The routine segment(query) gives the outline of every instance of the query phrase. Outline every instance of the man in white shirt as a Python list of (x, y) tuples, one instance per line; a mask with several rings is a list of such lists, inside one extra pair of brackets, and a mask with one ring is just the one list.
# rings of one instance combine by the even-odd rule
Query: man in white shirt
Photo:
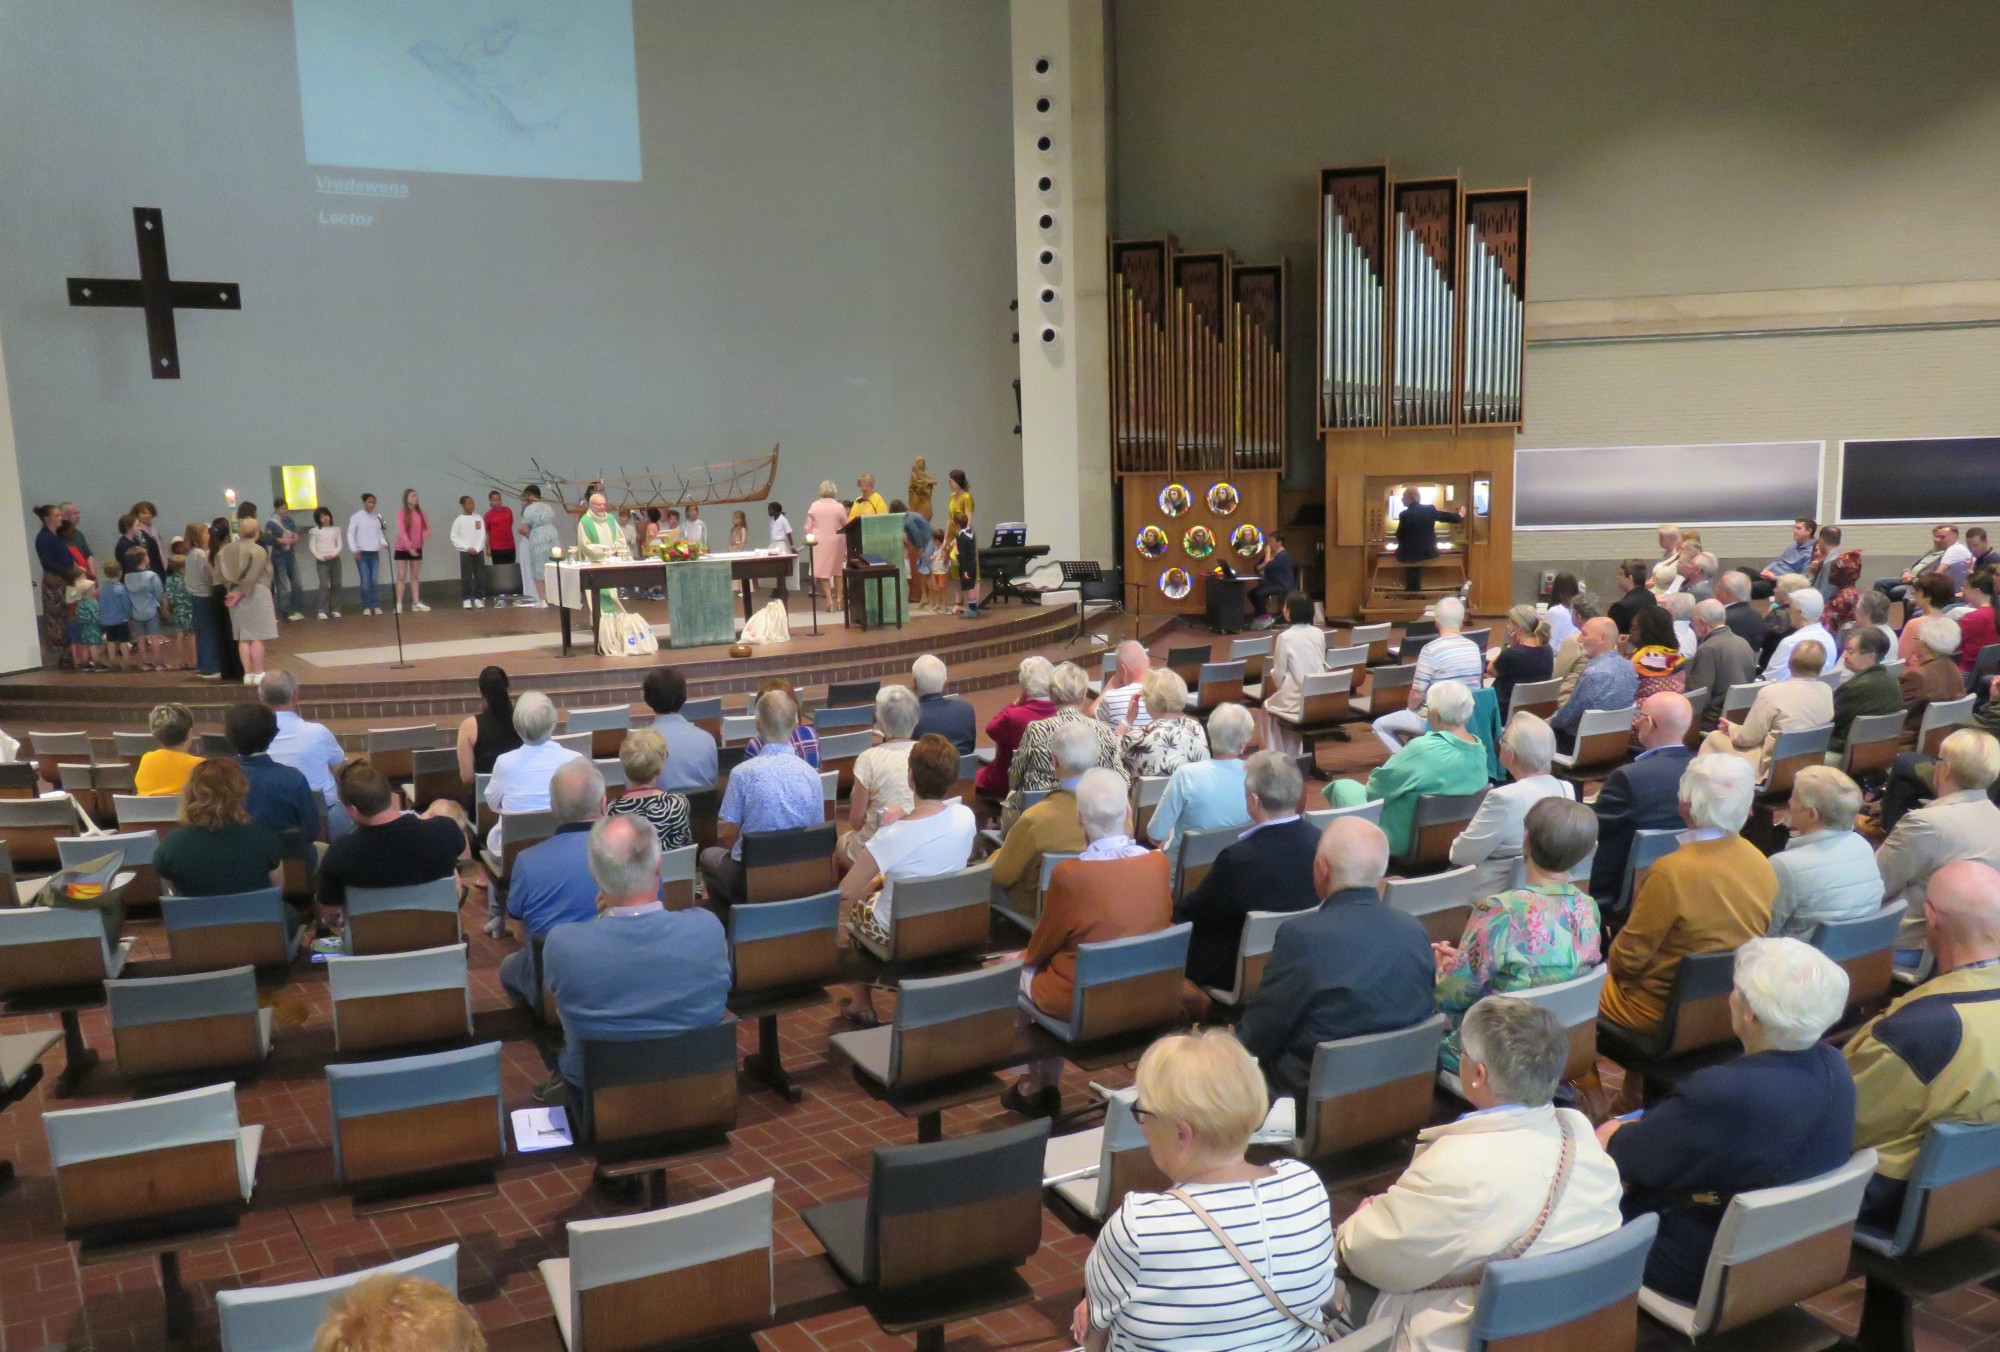
[(1940, 526), (1948, 541), (1936, 566), (1949, 577), (1957, 590), (1962, 591), (1965, 580), (1971, 570), (1973, 559), (1972, 551), (1961, 539), (1957, 526)]
[(1841, 650), (1820, 621), (1824, 610), (1824, 600), (1816, 590), (1806, 589), (1792, 594), (1787, 603), (1791, 616), (1793, 628), (1779, 643), (1763, 673), (1763, 679), (1773, 682), (1787, 680), (1791, 673), (1791, 655), (1800, 642), (1809, 641), (1820, 643), (1823, 653), (1832, 654)]
[(285, 669), (267, 672), (258, 683), (259, 700), (274, 711), (278, 731), (266, 751), (272, 760), (300, 771), (328, 809), (326, 815), (330, 838), (338, 838), (355, 829), (353, 819), (339, 805), (335, 771), (345, 762), (345, 753), (334, 735), (324, 725), (303, 720), (294, 710), (297, 688), (297, 678)]
[(1572, 788), (1549, 773), (1556, 747), (1554, 735), (1545, 720), (1531, 713), (1515, 713), (1502, 736), (1499, 751), (1501, 763), (1511, 776), (1510, 781), (1489, 790), (1472, 820), (1451, 845), (1450, 859), (1454, 866), (1478, 865), (1472, 898), (1480, 900), (1515, 887), (1515, 874), (1522, 861), (1526, 815), (1533, 805), (1547, 797), (1574, 797)]
[(1438, 601), (1434, 613), (1439, 635), (1425, 644), (1416, 661), (1407, 707), (1382, 715), (1371, 723), (1374, 733), (1391, 754), (1402, 748), (1405, 740), (1423, 735), (1430, 727), (1422, 711), (1425, 692), (1433, 682), (1454, 679), (1472, 687), (1482, 684), (1485, 658), (1476, 645), (1461, 635), (1466, 613), (1463, 602), (1452, 596)]
[[(527, 691), (517, 699), (512, 719), (523, 745), (496, 758), (483, 800), (497, 815), (548, 811), (550, 783), (556, 769), (579, 754), (551, 741), (557, 722), (557, 710), (547, 695), (538, 691)], [(501, 856), (501, 827), (498, 823), (488, 832), (487, 847), (492, 865), (497, 866)]]
[(1096, 718), (1114, 727), (1121, 725), (1130, 717), (1134, 728), (1143, 727), (1152, 720), (1141, 699), (1143, 678), (1150, 667), (1150, 658), (1144, 645), (1135, 640), (1125, 640), (1117, 648), (1117, 665), (1115, 671), (1106, 681), (1096, 707)]
[(460, 497), (461, 514), (453, 520), (449, 534), (449, 542), (459, 558), (462, 599), (462, 608), (483, 608), (486, 589), (485, 555), (487, 544), (486, 525), (483, 516), (476, 512), (474, 499), (468, 495)]
[(690, 502), (684, 509), (681, 530), (683, 540), (696, 545), (706, 546), (706, 523), (699, 518), (699, 505)]
[(371, 493), (364, 493), (361, 498), (361, 508), (351, 516), (347, 525), (347, 538), (350, 551), (356, 560), (359, 592), (363, 614), (381, 614), (377, 581), (381, 552), (388, 544), (382, 519), (377, 511), (377, 498)]

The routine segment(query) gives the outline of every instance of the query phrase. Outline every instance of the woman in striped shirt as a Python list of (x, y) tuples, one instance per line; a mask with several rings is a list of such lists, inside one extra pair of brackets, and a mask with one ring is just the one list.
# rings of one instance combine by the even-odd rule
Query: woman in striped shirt
[[(1135, 1111), (1155, 1163), (1176, 1185), (1170, 1193), (1130, 1193), (1099, 1235), (1086, 1266), (1086, 1297), (1076, 1310), (1071, 1333), (1094, 1352), (1212, 1352), (1294, 1352), (1328, 1341), (1322, 1309), (1333, 1293), (1333, 1231), (1328, 1194), (1314, 1170), (1295, 1160), (1282, 1160), (1268, 1167), (1247, 1163), (1244, 1150), (1268, 1111), (1268, 1094), (1256, 1063), (1228, 1031), (1216, 1029), (1161, 1039), (1149, 1048), (1138, 1066)], [(1285, 1307), (1280, 1309), (1216, 1236), (1208, 1220), (1223, 1231)]]

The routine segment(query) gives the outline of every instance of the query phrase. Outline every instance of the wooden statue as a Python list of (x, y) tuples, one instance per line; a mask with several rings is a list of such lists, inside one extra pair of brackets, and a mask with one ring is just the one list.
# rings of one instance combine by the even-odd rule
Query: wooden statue
[(909, 509), (927, 520), (931, 518), (933, 490), (937, 482), (927, 471), (925, 457), (919, 456), (914, 459), (910, 475), (906, 500)]

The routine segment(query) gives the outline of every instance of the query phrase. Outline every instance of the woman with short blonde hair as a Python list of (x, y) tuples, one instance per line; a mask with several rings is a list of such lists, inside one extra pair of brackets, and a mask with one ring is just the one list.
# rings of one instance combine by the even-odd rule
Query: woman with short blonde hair
[(689, 847), (695, 843), (692, 835), (690, 807), (686, 796), (662, 790), (657, 783), (669, 755), (662, 735), (650, 728), (631, 729), (622, 740), (618, 757), (626, 777), (626, 788), (606, 809), (606, 816), (632, 815), (643, 818), (654, 828), (662, 852)]
[(486, 1342), (473, 1312), (437, 1282), (401, 1273), (382, 1272), (362, 1279), (330, 1302), (331, 1311), (315, 1334), (311, 1352), (485, 1352)]
[(194, 768), (201, 763), (202, 758), (189, 752), (187, 748), (194, 727), (194, 714), (185, 704), (171, 703), (156, 706), (149, 716), (149, 730), (159, 746), (141, 756), (134, 771), (135, 792), (142, 796), (166, 796), (181, 792)]

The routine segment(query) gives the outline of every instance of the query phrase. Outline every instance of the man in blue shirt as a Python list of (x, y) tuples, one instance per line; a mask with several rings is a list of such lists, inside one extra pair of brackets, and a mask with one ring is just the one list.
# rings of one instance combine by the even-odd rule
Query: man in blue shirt
[(797, 704), (789, 694), (777, 689), (759, 696), (755, 708), (757, 732), (762, 745), (758, 755), (743, 762), (731, 774), (718, 812), (717, 845), (701, 851), (700, 864), (712, 905), (726, 907), (742, 901), (746, 892), (741, 843), (742, 833), (783, 830), (820, 824), (826, 819), (819, 774), (795, 753), (790, 741), (797, 722)]
[(305, 619), (300, 607), (302, 593), (297, 568), (296, 547), (298, 540), (296, 522), (288, 510), (285, 499), (281, 497), (274, 501), (272, 516), (263, 523), (259, 543), (265, 547), (270, 556), (273, 576), (271, 585), (276, 609), (289, 620), (296, 621)]
[(666, 743), (667, 757), (659, 781), (660, 789), (683, 793), (714, 788), (718, 773), (718, 751), (715, 736), (689, 721), (680, 713), (688, 698), (685, 678), (673, 667), (659, 667), (649, 672), (643, 683), (643, 699), (656, 716), (653, 727)]
[(1767, 599), (1773, 594), (1777, 580), (1789, 573), (1805, 574), (1812, 554), (1813, 543), (1818, 527), (1811, 518), (1801, 517), (1795, 519), (1792, 540), (1783, 552), (1760, 572), (1753, 584), (1752, 599)]
[(1548, 719), (1564, 751), (1574, 746), (1577, 728), (1585, 711), (1624, 709), (1636, 703), (1637, 676), (1631, 662), (1618, 654), (1618, 628), (1608, 616), (1588, 619), (1580, 630), (1579, 643), (1589, 660), (1580, 673), (1570, 698)]
[(533, 971), (532, 946), (559, 926), (592, 920), (597, 912), (598, 890), (589, 873), (587, 839), (593, 824), (602, 817), (605, 794), (604, 778), (590, 760), (579, 757), (558, 767), (550, 782), (549, 809), (557, 824), (552, 836), (520, 852), (514, 861), (507, 891), (507, 912), (527, 930), (527, 944), (501, 961), (499, 974), (504, 989), (515, 1004), (534, 1012), (538, 1004)]
[[(249, 786), (246, 808), (251, 819), (286, 838), (290, 849), (320, 838), (323, 829), (324, 801), (311, 788), (303, 774), (267, 754), (278, 730), (274, 712), (263, 703), (241, 703), (232, 705), (225, 715), (224, 727)], [(314, 851), (306, 849), (308, 861), (313, 862)], [(298, 838), (285, 837), (287, 832), (298, 832)]]
[(918, 697), (919, 713), (913, 736), (918, 739), (933, 732), (952, 742), (962, 756), (973, 753), (976, 744), (977, 722), (975, 711), (968, 701), (943, 693), (948, 675), (946, 664), (935, 655), (925, 654), (917, 659), (912, 668), (913, 684)]
[(325, 805), (330, 838), (337, 838), (353, 830), (353, 820), (338, 808), (339, 800), (335, 772), (347, 759), (337, 739), (324, 725), (306, 721), (294, 711), (298, 679), (286, 670), (267, 671), (258, 686), (259, 699), (274, 711), (277, 733), (268, 749), (272, 760), (300, 771)]
[[(667, 912), (660, 901), (661, 854), (656, 832), (639, 816), (620, 816), (601, 820), (584, 835), (589, 878), (597, 895), (591, 921), (561, 926), (549, 935), (544, 951), (544, 978), (561, 1016), (566, 1040), (557, 1065), (572, 1102), (582, 1103), (582, 1043), (587, 1040), (640, 1040), (720, 1023), (727, 1015), (725, 1000), (731, 983), (730, 959), (722, 925), (711, 912), (698, 908)], [(538, 1097), (553, 1098), (556, 1084), (537, 1091)]]

